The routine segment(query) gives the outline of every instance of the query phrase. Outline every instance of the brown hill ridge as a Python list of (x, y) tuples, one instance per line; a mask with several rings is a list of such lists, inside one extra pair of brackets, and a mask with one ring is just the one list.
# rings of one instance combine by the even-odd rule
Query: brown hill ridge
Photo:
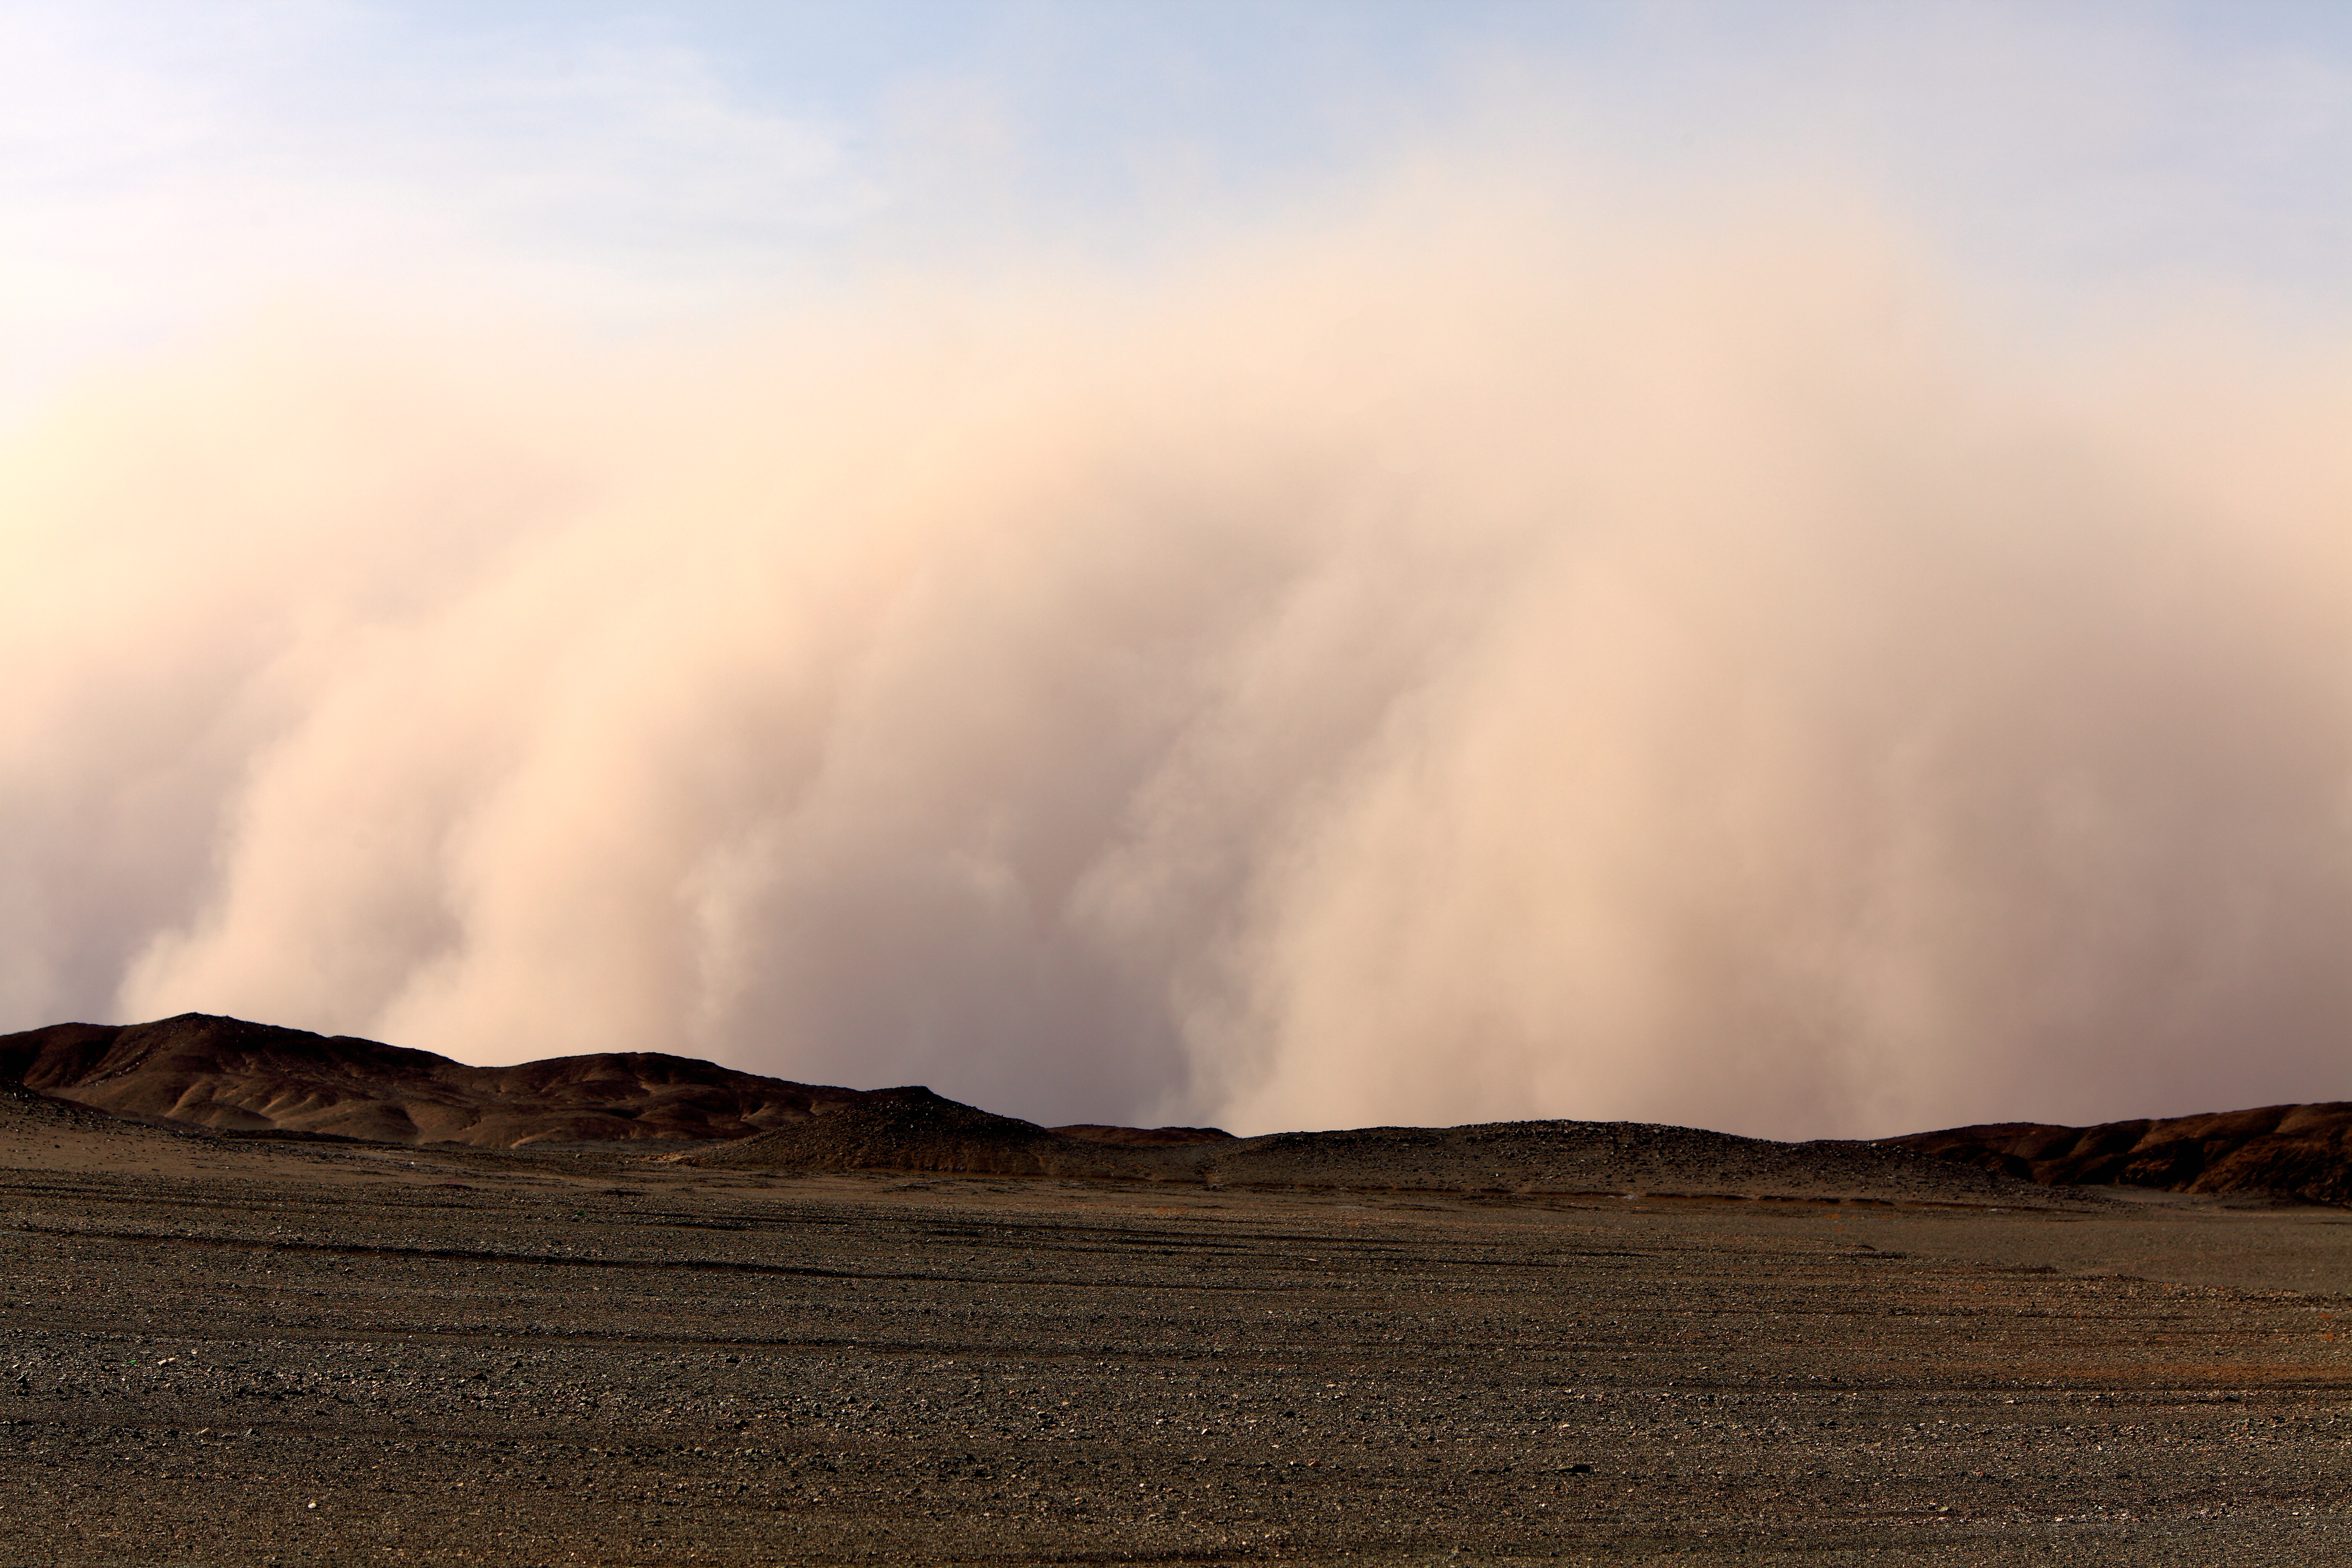
[(1993, 1173), (2044, 1184), (2124, 1185), (2200, 1194), (2257, 1194), (2317, 1204), (2352, 1205), (2352, 1102), (2323, 1102), (2077, 1127), (2028, 1123), (1987, 1124), (1926, 1132), (1881, 1141)]
[(1399, 1127), (1142, 1142), (1090, 1139), (987, 1112), (918, 1089), (877, 1091), (863, 1100), (752, 1138), (667, 1156), (682, 1165), (739, 1171), (813, 1172), (854, 1170), (1154, 1181), (1226, 1186), (1606, 1195), (1624, 1194), (1860, 1196), (1933, 1202), (2045, 1204), (2054, 1195), (2011, 1176), (1967, 1168), (1913, 1151), (1843, 1141), (1792, 1144), (1676, 1127), (1559, 1121), (1481, 1124), (1439, 1129)]
[[(132, 1026), (67, 1024), (0, 1037), (0, 1084), (125, 1117), (247, 1135), (331, 1135), (400, 1143), (454, 1142), (495, 1149), (546, 1142), (741, 1139), (873, 1098), (929, 1093), (919, 1089), (862, 1090), (788, 1081), (659, 1053), (611, 1053), (552, 1058), (502, 1068), (470, 1067), (428, 1052), (200, 1014)], [(1078, 1137), (1145, 1142), (1224, 1137), (1213, 1129), (1070, 1129)]]
[(2078, 1128), (2021, 1123), (1958, 1128), (1869, 1142), (1782, 1143), (1678, 1127), (1562, 1121), (1283, 1133), (1238, 1140), (1216, 1128), (1045, 1127), (957, 1103), (918, 1086), (868, 1090), (795, 1083), (660, 1053), (605, 1053), (486, 1068), (381, 1043), (193, 1013), (141, 1026), (64, 1024), (0, 1037), (0, 1112), (73, 1108), (234, 1136), (337, 1136), (405, 1144), (447, 1142), (501, 1149), (540, 1142), (656, 1141), (690, 1145), (675, 1158), (717, 1168), (783, 1171), (869, 1170), (1169, 1181), (1213, 1184), (1530, 1192), (1839, 1194), (1993, 1203), (2031, 1200), (2033, 1187), (2079, 1189), (2114, 1184), (2352, 1205), (2352, 1103), (2294, 1106)]
[(1569, 1121), (1442, 1129), (1387, 1128), (1236, 1139), (1214, 1128), (1043, 1127), (958, 1103), (917, 1087), (867, 1090), (800, 1084), (651, 1052), (581, 1056), (490, 1068), (375, 1042), (194, 1014), (139, 1026), (63, 1025), (0, 1037), (0, 1080), (58, 1101), (131, 1118), (238, 1136), (341, 1136), (399, 1143), (455, 1142), (492, 1149), (550, 1142), (656, 1141), (689, 1146), (685, 1159), (714, 1167), (783, 1171), (866, 1170), (1165, 1181), (1192, 1184), (1444, 1191), (1869, 1193), (1937, 1200), (2021, 1201), (2032, 1194), (2023, 1182), (1905, 1151), (1848, 1143), (1784, 1144), (1685, 1129)]
[(0, 1037), (0, 1078), (50, 1096), (124, 1116), (193, 1125), (227, 1132), (311, 1132), (404, 1143), (454, 1142), (482, 1147), (509, 1147), (533, 1142), (742, 1137), (811, 1113), (820, 1105), (857, 1099), (859, 1090), (790, 1083), (657, 1053), (604, 1054), (555, 1058), (504, 1068), (472, 1067), (427, 1052), (196, 1013), (139, 1026), (66, 1024)]
[(1069, 1136), (1024, 1121), (1000, 1116), (937, 1095), (926, 1088), (879, 1090), (859, 1103), (830, 1108), (826, 1113), (737, 1142), (671, 1156), (680, 1163), (730, 1169), (813, 1171), (880, 1170), (1010, 1175), (1100, 1175), (1141, 1173), (1130, 1149), (1119, 1143)]

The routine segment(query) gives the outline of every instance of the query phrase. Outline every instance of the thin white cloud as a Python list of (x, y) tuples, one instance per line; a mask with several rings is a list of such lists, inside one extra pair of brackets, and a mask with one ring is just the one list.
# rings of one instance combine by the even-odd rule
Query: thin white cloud
[(0, 263), (0, 331), (31, 377), (99, 346), (215, 319), (288, 291), (321, 289), (428, 298), (434, 290), (526, 299), (593, 318), (656, 318), (787, 266), (797, 246), (875, 209), (883, 195), (845, 153), (841, 130), (814, 118), (743, 103), (692, 49), (635, 47), (590, 35), (425, 32), (394, 13), (361, 6), (33, 5), (0, 12), (0, 200), (11, 237)]

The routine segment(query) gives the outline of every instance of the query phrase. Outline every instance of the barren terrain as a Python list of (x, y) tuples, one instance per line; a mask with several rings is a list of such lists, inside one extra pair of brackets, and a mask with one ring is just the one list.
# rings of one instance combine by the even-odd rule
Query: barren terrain
[(0, 1557), (27, 1563), (756, 1563), (805, 1562), (2313, 1563), (2352, 1558), (2352, 1340), (2337, 1341), (2352, 1236), (2345, 1213), (2147, 1193), (2136, 1201), (2007, 1184), (1952, 1165), (1953, 1187), (1872, 1196), (1752, 1163), (1738, 1182), (1612, 1184), (1676, 1168), (1673, 1130), (1612, 1131), (1580, 1195), (1366, 1181), (1354, 1186), (766, 1172), (646, 1158), (645, 1144), (536, 1145), (519, 1151), (235, 1140), (131, 1125), (18, 1093), (0, 1101)]
[(472, 1067), (432, 1053), (201, 1013), (131, 1026), (66, 1023), (0, 1037), (0, 1079), (121, 1116), (235, 1132), (302, 1132), (393, 1142), (457, 1142), (482, 1147), (509, 1147), (544, 1140), (734, 1139), (866, 1098), (866, 1091), (782, 1080), (659, 1053), (604, 1053), (553, 1058), (502, 1068)]
[(2352, 1203), (2352, 1102), (2273, 1106), (2168, 1119), (2143, 1119), (2084, 1127), (2019, 1123), (1972, 1126), (1910, 1135), (1885, 1142), (2000, 1174), (2046, 1184), (2114, 1184), (2178, 1192), (2217, 1194), (2260, 1193), (2336, 1205)]

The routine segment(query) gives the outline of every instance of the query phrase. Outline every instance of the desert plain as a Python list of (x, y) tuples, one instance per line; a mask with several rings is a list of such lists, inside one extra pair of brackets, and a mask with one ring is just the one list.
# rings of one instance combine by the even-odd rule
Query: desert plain
[(1262, 1164), (1250, 1181), (772, 1168), (667, 1141), (541, 1142), (510, 1149), (247, 1135), (142, 1124), (15, 1089), (0, 1100), (0, 1562), (26, 1564), (1492, 1563), (2325, 1564), (2352, 1556), (2352, 1214), (2249, 1195), (2034, 1185), (1909, 1153), (1711, 1156), (1707, 1134), (1598, 1123), (1569, 1184), (1413, 1179), (1412, 1129), (1351, 1134), (1356, 1170)]

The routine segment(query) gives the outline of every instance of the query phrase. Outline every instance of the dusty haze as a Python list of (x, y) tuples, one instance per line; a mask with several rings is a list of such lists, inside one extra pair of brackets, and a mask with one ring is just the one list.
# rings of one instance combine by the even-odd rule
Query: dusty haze
[(496, 1062), (603, 1050), (677, 1051), (809, 1082), (912, 1083), (1038, 1121), (1216, 1122), (1237, 1131), (1555, 1116), (1659, 1120), (1785, 1138), (2016, 1120), (2076, 1122), (2352, 1095), (2352, 604), (2345, 358), (2257, 345), (2213, 310), (2048, 357), (1864, 206), (1797, 199), (1711, 220), (1428, 176), (1141, 272), (1035, 261), (980, 275), (921, 268), (771, 313), (701, 347), (585, 349), (550, 334), (313, 304), (86, 381), (0, 451), (0, 1028), (215, 1011)]

